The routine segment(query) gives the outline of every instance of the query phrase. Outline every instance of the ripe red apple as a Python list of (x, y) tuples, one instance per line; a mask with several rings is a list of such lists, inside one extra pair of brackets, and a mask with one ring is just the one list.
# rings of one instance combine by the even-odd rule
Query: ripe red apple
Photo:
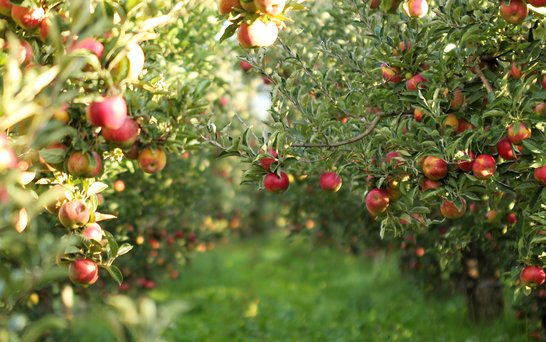
[(82, 235), (91, 240), (99, 241), (99, 242), (103, 239), (104, 233), (104, 232), (101, 226), (97, 223), (91, 223), (86, 225), (82, 232)]
[(73, 283), (83, 285), (92, 285), (97, 281), (98, 277), (98, 268), (97, 264), (93, 261), (88, 259), (77, 259), (69, 265), (68, 270), (69, 278)]
[(334, 172), (326, 172), (321, 175), (320, 180), (320, 187), (325, 191), (332, 192), (336, 192), (341, 188), (342, 184), (342, 178)]
[(11, 16), (11, 10), (13, 5), (11, 4), (10, 0), (0, 0), (0, 14), (7, 17)]
[(514, 154), (513, 147), (517, 148), (521, 153), (523, 149), (523, 146), (513, 145), (507, 137), (503, 137), (497, 144), (497, 149), (498, 153), (503, 159), (508, 160), (514, 160), (520, 157), (516, 154)]
[(470, 160), (462, 160), (457, 162), (457, 165), (459, 169), (465, 172), (473, 171), (472, 170), (472, 166), (476, 156), (474, 152), (470, 151), (466, 151), (461, 155), (470, 157)]
[(147, 173), (155, 173), (159, 172), (165, 168), (167, 161), (167, 155), (163, 149), (159, 148), (146, 147), (141, 150), (139, 154), (139, 164), (143, 171)]
[(275, 150), (270, 148), (269, 153), (272, 156), (270, 157), (263, 157), (259, 159), (260, 166), (265, 170), (268, 171), (271, 169), (272, 164), (276, 162), (277, 154)]
[(265, 176), (263, 181), (265, 189), (270, 192), (277, 193), (281, 193), (285, 191), (289, 186), (289, 178), (285, 172), (281, 172), (279, 177), (276, 173), (269, 173)]
[(94, 38), (90, 37), (89, 38), (85, 38), (77, 41), (73, 43), (69, 50), (71, 52), (76, 50), (80, 50), (80, 49), (89, 51), (93, 54), (101, 61), (103, 56), (104, 50), (104, 45)]
[(489, 223), (493, 223), (497, 218), (497, 211), (495, 210), (489, 210), (485, 213), (485, 217), (486, 219)]
[(508, 23), (517, 24), (521, 23), (527, 17), (528, 11), (525, 1), (521, 0), (505, 0), (501, 0), (500, 9), (501, 16), (505, 19)]
[(429, 6), (427, 0), (409, 0), (407, 3), (407, 11), (410, 16), (420, 18), (425, 16), (428, 12)]
[(224, 15), (229, 13), (230, 12), (235, 8), (241, 8), (241, 5), (239, 0), (219, 0), (219, 10), (220, 14)]
[(457, 133), (460, 134), (466, 131), (466, 130), (473, 129), (476, 127), (470, 123), (466, 120), (461, 118), (462, 119), (458, 119), (458, 124), (456, 130)]
[(382, 64), (381, 67), (382, 75), (386, 82), (396, 83), (400, 83), (402, 80), (402, 78), (400, 74), (400, 69), (396, 67), (391, 67), (386, 64)]
[(422, 181), (421, 183), (421, 187), (422, 191), (432, 190), (440, 187), (442, 184), (441, 182), (435, 181), (425, 177)]
[(425, 111), (421, 108), (415, 108), (414, 113), (414, 118), (417, 122), (421, 122), (423, 118), (424, 112)]
[(268, 15), (275, 16), (281, 14), (284, 10), (286, 4), (286, 0), (254, 0), (255, 5), (258, 10)]
[(95, 151), (84, 153), (80, 151), (76, 151), (70, 156), (67, 161), (67, 170), (71, 175), (75, 177), (90, 178), (97, 177), (101, 175), (103, 171), (103, 164), (101, 156)]
[(426, 177), (432, 180), (438, 180), (442, 179), (447, 176), (448, 170), (448, 165), (443, 159), (433, 156), (427, 156), (423, 162), (423, 172)]
[(118, 95), (119, 96), (105, 97), (92, 102), (87, 109), (87, 116), (92, 125), (115, 130), (120, 129), (127, 119), (127, 106), (123, 97)]
[(531, 137), (531, 130), (526, 127), (524, 123), (521, 122), (510, 125), (508, 128), (508, 138), (512, 143), (517, 145), (521, 144), (524, 139), (527, 139)]
[(74, 201), (63, 204), (59, 211), (58, 216), (59, 220), (64, 227), (71, 229), (75, 229), (82, 226), (86, 225), (89, 221), (90, 215), (89, 211), (85, 203), (81, 201)]
[(273, 22), (268, 22), (266, 23), (259, 19), (250, 24), (245, 22), (239, 26), (238, 33), (237, 37), (240, 45), (244, 48), (262, 47), (266, 47), (270, 46), (274, 44), (278, 37), (278, 29), (277, 25)]
[[(533, 111), (537, 114), (542, 115), (546, 115), (546, 102), (544, 102), (537, 104), (533, 109)], [(546, 89), (545, 87), (544, 89)]]
[(244, 60), (240, 62), (240, 66), (241, 68), (244, 72), (248, 72), (252, 67), (252, 65), (248, 62)]
[(105, 140), (113, 144), (118, 147), (124, 148), (128, 148), (132, 146), (138, 139), (140, 134), (140, 128), (137, 122), (130, 117), (127, 117), (124, 123), (120, 128), (115, 130), (106, 128), (102, 129), (102, 134)]
[(389, 198), (388, 194), (386, 190), (382, 189), (375, 188), (367, 193), (365, 201), (366, 207), (371, 216), (375, 217), (376, 216), (383, 212), (388, 208), (389, 204)]
[(12, 148), (8, 145), (8, 141), (6, 135), (0, 131), (0, 172), (5, 171), (3, 170), (13, 169), (17, 167), (18, 163), (17, 157), (15, 153)]
[(522, 76), (522, 69), (517, 66), (516, 62), (512, 62), (511, 67), (511, 76), (516, 79), (520, 79)]
[(381, 2), (381, 0), (371, 0), (370, 5), (370, 9), (377, 9), (379, 6)]
[(543, 285), (546, 279), (546, 275), (542, 267), (531, 265), (527, 265), (523, 270), (520, 276), (520, 279), (523, 285), (536, 285), (538, 286)]
[(543, 166), (534, 170), (534, 176), (537, 182), (544, 186), (546, 186), (546, 165), (543, 165)]
[(466, 213), (467, 206), (466, 202), (464, 198), (460, 198), (460, 203), (455, 203), (455, 202), (444, 199), (440, 207), (441, 214), (446, 218), (450, 219), (454, 219), (462, 217)]
[(41, 40), (45, 42), (47, 40), (49, 33), (51, 23), (49, 18), (45, 17), (40, 24), (39, 35)]
[(392, 152), (387, 153), (385, 158), (385, 162), (388, 164), (389, 164), (393, 163), (396, 167), (397, 168), (403, 165), (404, 165), (404, 161), (400, 159), (402, 159), (402, 157), (399, 152), (395, 151), (390, 151)]
[(421, 84), (428, 82), (428, 80), (420, 74), (417, 74), (412, 77), (406, 81), (406, 87), (408, 91), (416, 91), (420, 88), (425, 88), (425, 85)]
[(45, 13), (44, 9), (39, 7), (37, 8), (24, 7), (16, 5), (11, 6), (11, 16), (16, 23), (20, 26), (27, 30), (31, 30), (39, 26), (41, 22), (45, 17)]
[(528, 0), (527, 2), (533, 6), (536, 7), (546, 7), (546, 0)]
[(511, 212), (506, 215), (505, 220), (507, 223), (512, 225), (516, 223), (517, 223), (517, 215), (513, 212)]
[(456, 110), (460, 109), (464, 103), (465, 102), (465, 98), (464, 94), (460, 88), (458, 88), (453, 92), (453, 96), (451, 100), (450, 105), (451, 109)]
[(484, 180), (491, 178), (494, 174), (496, 170), (496, 161), (491, 155), (483, 154), (484, 155), (479, 155), (476, 159), (473, 164), (472, 170), (474, 175), (477, 179)]

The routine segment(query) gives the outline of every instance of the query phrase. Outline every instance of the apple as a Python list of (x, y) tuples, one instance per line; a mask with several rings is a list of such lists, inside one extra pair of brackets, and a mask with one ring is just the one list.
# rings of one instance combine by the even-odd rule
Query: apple
[(117, 63), (111, 66), (111, 70), (115, 80), (119, 82), (119, 81), (124, 80), (129, 82), (133, 82), (137, 81), (144, 68), (145, 62), (145, 55), (143, 49), (136, 43), (130, 43), (125, 47), (126, 52), (122, 59)]
[(70, 115), (68, 110), (69, 106), (69, 105), (65, 103), (60, 106), (60, 107), (55, 109), (51, 118), (59, 122), (66, 124), (70, 121)]
[(421, 83), (424, 83), (429, 81), (420, 74), (417, 74), (412, 77), (406, 81), (406, 87), (408, 91), (416, 91), (420, 88), (425, 88), (425, 85), (421, 85)]
[(414, 118), (417, 122), (421, 122), (423, 118), (424, 112), (425, 111), (421, 108), (415, 108), (414, 113)]
[(407, 3), (407, 11), (410, 16), (420, 18), (425, 16), (428, 12), (429, 6), (427, 0), (409, 0)]
[(455, 114), (451, 113), (449, 114), (448, 114), (443, 122), (443, 128), (446, 129), (449, 127), (450, 127), (454, 130), (452, 131), (457, 131), (457, 130), (459, 126), (459, 120)]
[(417, 251), (415, 251), (417, 256), (419, 257), (423, 257), (425, 254), (425, 249), (421, 247), (420, 247), (415, 250)]
[(456, 110), (460, 109), (464, 103), (465, 102), (465, 98), (464, 94), (460, 88), (456, 88), (453, 94), (453, 98), (451, 99), (450, 104), (451, 109)]
[(120, 179), (119, 179), (114, 182), (113, 187), (116, 192), (123, 192), (125, 190), (126, 186), (124, 181)]
[(41, 40), (45, 42), (47, 40), (49, 33), (51, 23), (49, 18), (44, 18), (40, 24), (39, 35)]
[(546, 275), (542, 267), (531, 265), (527, 265), (522, 271), (520, 278), (522, 284), (527, 285), (536, 285), (538, 286), (543, 285), (546, 279)]
[[(29, 64), (32, 60), (33, 54), (33, 50), (31, 45), (25, 40), (20, 40), (19, 51), (18, 49), (17, 57), (17, 61), (18, 61), (20, 65), (29, 65)], [(4, 49), (9, 49), (9, 45), (6, 41), (3, 46)]]
[(445, 178), (448, 172), (448, 165), (443, 159), (433, 156), (428, 156), (424, 159), (422, 168), (424, 175), (429, 179), (434, 181), (439, 180)]
[(496, 161), (491, 155), (483, 154), (484, 155), (479, 155), (476, 159), (473, 164), (472, 170), (474, 175), (477, 179), (484, 180), (491, 178), (494, 174), (496, 170)]
[(421, 183), (421, 187), (422, 191), (432, 190), (440, 187), (442, 184), (441, 182), (435, 181), (425, 177), (422, 181)]
[(495, 221), (497, 218), (497, 211), (495, 210), (489, 210), (485, 213), (485, 217), (488, 222), (491, 223), (495, 222)]
[[(546, 115), (546, 102), (544, 102), (537, 104), (533, 109), (533, 111), (537, 114), (542, 115)], [(545, 87), (544, 89), (546, 89)]]
[(82, 226), (86, 225), (89, 221), (90, 217), (90, 213), (85, 203), (81, 201), (72, 201), (66, 203), (62, 205), (59, 211), (58, 216), (59, 220), (64, 227), (71, 229), (75, 229)]
[(514, 160), (518, 158), (519, 157), (516, 153), (515, 155), (514, 152), (513, 147), (516, 147), (519, 152), (522, 152), (523, 148), (522, 146), (514, 145), (513, 145), (507, 137), (504, 137), (496, 144), (498, 153), (503, 159), (508, 160)]
[(290, 180), (285, 172), (281, 172), (279, 177), (276, 173), (269, 173), (264, 177), (263, 181), (265, 189), (270, 192), (277, 193), (281, 193), (285, 191), (289, 186)]
[(383, 212), (388, 208), (390, 199), (389, 198), (387, 191), (383, 189), (375, 188), (368, 192), (366, 196), (365, 201), (366, 207), (371, 216), (375, 217), (376, 216)]
[(16, 23), (23, 28), (27, 30), (31, 30), (38, 27), (45, 16), (45, 12), (43, 8), (36, 8), (24, 7), (16, 5), (12, 5), (11, 10), (11, 16)]
[(160, 148), (146, 147), (140, 151), (138, 159), (139, 164), (143, 171), (150, 174), (159, 172), (165, 168), (167, 161), (167, 156), (164, 150)]
[(517, 215), (513, 212), (511, 212), (506, 215), (505, 220), (507, 223), (512, 225), (516, 223), (517, 223)]
[(139, 148), (138, 143), (135, 143), (129, 148), (125, 150), (124, 149), (124, 154), (127, 159), (132, 160), (137, 160), (139, 155)]
[(377, 9), (379, 6), (381, 2), (381, 0), (371, 0), (370, 5), (370, 9)]
[(546, 165), (543, 165), (543, 166), (534, 170), (534, 177), (538, 183), (539, 183), (544, 186), (546, 186)]
[(244, 60), (240, 62), (240, 66), (241, 68), (244, 72), (248, 72), (252, 67), (252, 65), (248, 62)]
[(527, 17), (528, 11), (525, 1), (521, 0), (501, 0), (500, 9), (500, 13), (503, 18), (509, 23), (514, 24), (518, 24), (522, 22)]
[(400, 83), (402, 80), (402, 78), (400, 74), (400, 69), (396, 67), (390, 67), (386, 64), (382, 64), (381, 67), (382, 75), (386, 82), (396, 83)]
[(77, 41), (73, 43), (71, 47), (69, 48), (69, 52), (80, 50), (86, 50), (93, 54), (97, 57), (100, 62), (103, 56), (104, 50), (104, 45), (94, 38), (89, 37)]
[(92, 125), (115, 130), (120, 129), (124, 124), (127, 118), (127, 105), (122, 96), (116, 95), (118, 96), (104, 97), (93, 102), (88, 106), (87, 113), (88, 118)]
[(241, 8), (241, 5), (239, 0), (219, 0), (219, 10), (220, 14), (224, 15), (229, 13), (230, 12), (235, 8)]
[(5, 170), (12, 169), (16, 168), (18, 164), (17, 156), (16, 155), (12, 148), (7, 145), (7, 140), (5, 140), (5, 143), (2, 143), (1, 140), (7, 139), (4, 134), (0, 132), (0, 173)]
[(101, 156), (95, 151), (85, 153), (78, 151), (70, 155), (67, 161), (66, 165), (68, 173), (75, 177), (91, 178), (100, 176), (103, 171), (103, 164)]
[(244, 22), (239, 26), (237, 38), (241, 47), (248, 49), (248, 48), (259, 47), (266, 47), (270, 46), (274, 44), (278, 37), (278, 29), (277, 25), (273, 22), (265, 22), (259, 19), (258, 19), (249, 25), (248, 23)]
[(104, 233), (104, 232), (101, 226), (97, 223), (91, 223), (86, 225), (81, 234), (87, 238), (91, 240), (94, 240), (99, 242), (103, 239)]
[(105, 128), (102, 130), (102, 134), (106, 141), (107, 141), (118, 147), (125, 148), (130, 148), (138, 140), (140, 133), (140, 128), (137, 122), (128, 116), (122, 126), (118, 129), (113, 129)]
[(527, 2), (531, 5), (535, 7), (546, 7), (546, 0), (528, 0)]
[(10, 1), (11, 0), (0, 0), (0, 14), (7, 17), (11, 16), (11, 10), (13, 6)]
[(462, 156), (468, 156), (470, 160), (462, 160), (457, 162), (457, 165), (459, 169), (465, 172), (469, 172), (472, 171), (472, 166), (476, 156), (474, 152), (470, 151), (464, 151), (466, 152), (461, 152)]
[(320, 186), (324, 191), (331, 192), (336, 192), (341, 188), (342, 184), (342, 178), (334, 172), (324, 172), (320, 177)]
[(240, 0), (241, 7), (246, 11), (252, 13), (253, 13), (257, 12), (257, 8), (254, 0)]
[(254, 3), (257, 9), (263, 13), (267, 14), (268, 15), (275, 16), (281, 14), (284, 10), (286, 4), (286, 0), (254, 0)]
[(97, 264), (93, 261), (88, 259), (76, 259), (69, 265), (68, 270), (69, 278), (73, 283), (83, 285), (91, 285), (95, 283), (98, 278), (98, 268)]
[(516, 79), (520, 79), (522, 76), (522, 69), (518, 67), (516, 63), (514, 62), (512, 62), (511, 67), (511, 76)]
[(397, 181), (390, 181), (388, 184), (386, 191), (390, 201), (395, 201), (399, 199), (402, 195), (402, 194), (399, 188), (399, 182)]
[(465, 199), (461, 197), (459, 200), (460, 203), (456, 204), (455, 202), (444, 199), (440, 207), (441, 214), (446, 218), (450, 219), (454, 219), (462, 217), (466, 213), (467, 205)]
[(520, 122), (519, 123), (513, 124), (508, 127), (508, 138), (512, 143), (517, 145), (521, 144), (524, 139), (527, 139), (531, 137), (531, 130), (526, 127), (524, 123)]
[(277, 154), (275, 150), (270, 148), (269, 153), (272, 157), (263, 157), (259, 159), (260, 166), (265, 170), (268, 171), (270, 171), (272, 164), (276, 162)]
[(470, 123), (466, 120), (461, 118), (462, 119), (458, 119), (458, 124), (456, 130), (457, 133), (460, 134), (466, 131), (466, 130), (473, 129), (476, 127)]

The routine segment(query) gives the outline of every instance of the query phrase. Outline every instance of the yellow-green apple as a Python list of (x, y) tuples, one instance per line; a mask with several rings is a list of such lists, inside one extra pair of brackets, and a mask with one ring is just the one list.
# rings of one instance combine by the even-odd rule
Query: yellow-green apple
[(140, 166), (144, 172), (149, 173), (155, 173), (159, 172), (165, 168), (167, 161), (167, 156), (164, 150), (161, 148), (145, 147), (140, 151), (138, 160)]
[(342, 178), (334, 172), (324, 172), (320, 177), (320, 187), (325, 191), (332, 192), (336, 192), (341, 188), (342, 184)]
[(262, 47), (266, 47), (270, 46), (274, 44), (278, 37), (278, 29), (277, 25), (273, 21), (265, 22), (259, 19), (249, 24), (245, 22), (241, 24), (239, 28), (237, 37), (240, 45), (244, 48)]
[(531, 130), (526, 127), (524, 123), (520, 122), (516, 123), (509, 126), (507, 131), (508, 133), (508, 139), (514, 144), (518, 145), (522, 143), (522, 141), (531, 137)]
[(80, 151), (77, 151), (70, 155), (67, 161), (66, 165), (68, 173), (75, 177), (91, 178), (100, 176), (103, 171), (103, 164), (101, 156), (95, 151), (84, 153)]
[(36, 8), (13, 5), (11, 8), (11, 16), (16, 23), (20, 26), (25, 29), (30, 30), (37, 28), (45, 17), (45, 13), (44, 9), (40, 7)]
[(450, 219), (454, 219), (462, 217), (465, 213), (467, 208), (466, 200), (462, 197), (456, 202), (444, 199), (440, 207), (441, 214), (446, 218)]
[(254, 0), (255, 5), (257, 9), (263, 13), (273, 16), (275, 16), (281, 14), (284, 10), (286, 4), (286, 0)]
[(484, 180), (491, 178), (494, 174), (496, 170), (496, 162), (494, 158), (490, 155), (486, 154), (482, 154), (477, 157), (473, 164), (472, 169), (474, 175), (477, 179)]
[(127, 106), (125, 101), (122, 96), (118, 95), (117, 96), (107, 97), (103, 97), (91, 103), (88, 107), (87, 112), (87, 116), (92, 125), (115, 130), (121, 128), (127, 119)]
[(265, 189), (269, 192), (277, 193), (281, 193), (285, 191), (289, 186), (290, 181), (288, 175), (284, 172), (281, 171), (280, 176), (275, 173), (269, 173), (264, 177), (263, 181)]
[(534, 285), (539, 286), (545, 283), (546, 278), (546, 274), (542, 267), (531, 265), (527, 265), (522, 271), (520, 278), (522, 284), (527, 285)]
[(508, 23), (517, 24), (521, 23), (527, 17), (528, 11), (527, 6), (524, 0), (501, 0), (500, 9), (501, 16), (505, 19)]
[(70, 263), (68, 268), (68, 272), (69, 278), (73, 283), (81, 285), (92, 285), (97, 281), (98, 277), (98, 265), (93, 261), (89, 259), (77, 259)]
[(382, 75), (386, 82), (396, 83), (400, 83), (402, 80), (402, 78), (400, 74), (400, 69), (396, 67), (391, 67), (386, 64), (382, 64), (381, 67)]
[(371, 216), (375, 217), (384, 212), (388, 208), (390, 199), (389, 198), (387, 191), (383, 189), (375, 188), (368, 192), (365, 199), (365, 204), (367, 209)]
[(518, 145), (513, 145), (507, 137), (502, 137), (497, 144), (497, 149), (498, 153), (503, 159), (508, 160), (514, 160), (518, 158), (518, 154), (514, 154), (514, 146), (521, 153), (523, 149), (523, 147)]
[(99, 241), (99, 242), (103, 239), (104, 233), (104, 232), (101, 226), (97, 223), (88, 223), (82, 231), (81, 234), (87, 238), (91, 240)]
[(113, 129), (104, 128), (101, 132), (105, 140), (113, 144), (118, 147), (125, 148), (129, 148), (138, 140), (140, 133), (140, 128), (137, 122), (130, 117), (127, 117), (123, 125), (118, 129), (113, 130)]
[(534, 176), (537, 182), (539, 182), (541, 185), (546, 186), (546, 165), (542, 165), (544, 166), (535, 169), (534, 172)]
[(58, 218), (62, 225), (67, 228), (71, 229), (75, 229), (79, 227), (85, 226), (89, 221), (90, 217), (90, 213), (88, 208), (84, 202), (76, 200), (76, 201), (67, 202), (62, 205), (60, 209), (58, 214)]
[(143, 50), (138, 43), (131, 43), (126, 46), (125, 54), (121, 60), (112, 66), (112, 72), (115, 81), (120, 82), (118, 81), (124, 80), (129, 82), (133, 82), (137, 81), (144, 68), (145, 62), (145, 55)]
[(220, 14), (224, 15), (229, 13), (230, 12), (235, 8), (241, 8), (241, 5), (239, 0), (219, 0), (219, 10)]
[(445, 178), (448, 172), (448, 165), (443, 159), (433, 156), (427, 156), (423, 161), (423, 172), (426, 177), (431, 180), (439, 180)]
[(455, 114), (451, 113), (449, 113), (444, 120), (442, 125), (444, 129), (447, 129), (449, 127), (450, 127), (454, 130), (452, 131), (457, 131), (457, 130), (459, 126), (459, 120)]

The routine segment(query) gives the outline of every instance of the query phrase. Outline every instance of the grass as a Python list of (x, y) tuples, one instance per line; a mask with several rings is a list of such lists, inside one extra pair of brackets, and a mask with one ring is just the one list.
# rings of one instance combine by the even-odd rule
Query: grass
[(418, 286), (400, 275), (395, 256), (382, 256), (372, 260), (353, 257), (327, 248), (313, 248), (303, 241), (286, 241), (278, 237), (268, 237), (230, 244), (196, 256), (193, 264), (184, 270), (180, 281), (166, 284), (152, 295), (160, 301), (182, 300), (191, 304), (191, 310), (178, 318), (167, 332), (166, 339), (174, 341), (313, 341), (463, 341), (467, 342), (478, 341), (527, 341), (528, 333), (523, 323), (514, 320), (512, 311), (508, 309), (503, 318), (493, 324), (476, 326), (469, 323), (466, 316), (464, 298), (460, 297), (448, 299), (426, 298)]

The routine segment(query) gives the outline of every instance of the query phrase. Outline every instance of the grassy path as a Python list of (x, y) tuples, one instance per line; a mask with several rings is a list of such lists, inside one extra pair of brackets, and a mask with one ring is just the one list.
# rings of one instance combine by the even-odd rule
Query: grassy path
[(253, 240), (226, 245), (204, 254), (197, 255), (191, 267), (184, 269), (180, 282), (167, 284), (153, 295), (160, 300), (184, 300), (191, 304), (192, 309), (180, 317), (168, 332), (167, 339), (174, 341), (313, 341), (485, 341), (527, 341), (527, 334), (522, 323), (514, 321), (512, 312), (507, 309), (506, 318), (492, 325), (475, 327), (466, 320), (463, 297), (446, 300), (424, 298), (422, 292), (413, 284), (399, 275), (395, 258), (381, 257), (373, 261), (349, 256), (332, 250), (311, 248), (304, 242), (288, 242), (278, 238), (258, 238)]

